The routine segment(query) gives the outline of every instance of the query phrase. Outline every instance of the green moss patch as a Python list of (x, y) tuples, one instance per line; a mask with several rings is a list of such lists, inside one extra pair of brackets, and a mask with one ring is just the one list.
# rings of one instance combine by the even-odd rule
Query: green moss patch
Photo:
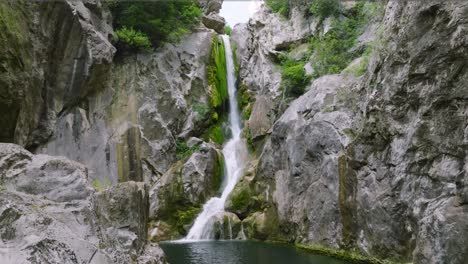
[(341, 250), (320, 246), (313, 246), (301, 244), (296, 244), (295, 246), (300, 249), (314, 254), (330, 256), (336, 258), (344, 260), (350, 263), (357, 264), (394, 264), (398, 263), (387, 260), (383, 260), (372, 257), (365, 256), (358, 253), (359, 252)]
[(192, 153), (199, 149), (199, 146), (197, 145), (190, 147), (187, 146), (187, 142), (186, 141), (181, 139), (177, 139), (176, 142), (176, 156), (177, 160), (184, 160), (191, 156)]
[(113, 184), (109, 181), (111, 180), (104, 180), (102, 183), (101, 181), (96, 179), (97, 180), (92, 181), (91, 183), (92, 187), (98, 191), (101, 191), (106, 189), (112, 185)]
[(210, 99), (211, 105), (215, 108), (219, 108), (223, 106), (227, 101), (228, 97), (227, 78), (227, 71), (226, 64), (225, 49), (224, 42), (216, 36), (212, 39), (212, 47), (210, 61), (207, 71), (208, 77), (208, 83), (211, 88), (211, 95)]
[(212, 181), (212, 190), (218, 190), (222, 187), (221, 186), (223, 179), (225, 170), (225, 166), (224, 159), (222, 152), (219, 151), (217, 154), (217, 162), (216, 164), (214, 177)]
[[(332, 29), (321, 37), (312, 37), (310, 41), (310, 49), (315, 58), (311, 61), (314, 72), (313, 78), (315, 78), (329, 74), (335, 74), (339, 73), (347, 67), (351, 61), (363, 55), (364, 57), (362, 63), (352, 70), (354, 75), (359, 76), (363, 74), (367, 66), (369, 56), (372, 49), (372, 44), (369, 44), (364, 53), (351, 50), (356, 44), (356, 40), (364, 31), (371, 20), (382, 15), (381, 3), (367, 3), (363, 1), (358, 3), (346, 13), (346, 18), (342, 19), (335, 18), (332, 23)], [(333, 9), (329, 15), (337, 16), (339, 9)]]

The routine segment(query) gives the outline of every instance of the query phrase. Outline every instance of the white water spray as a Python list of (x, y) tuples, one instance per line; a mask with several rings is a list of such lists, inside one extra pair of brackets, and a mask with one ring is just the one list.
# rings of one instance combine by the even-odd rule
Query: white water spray
[(226, 34), (222, 36), (225, 46), (225, 50), (227, 73), (227, 79), (230, 109), (229, 114), (230, 129), (232, 133), (232, 138), (225, 144), (222, 152), (224, 157), (226, 167), (224, 183), (223, 184), (224, 188), (220, 197), (214, 197), (207, 201), (203, 207), (203, 211), (198, 216), (188, 234), (183, 240), (205, 240), (214, 238), (213, 225), (215, 220), (215, 216), (224, 212), (224, 208), (225, 202), (228, 196), (232, 191), (243, 173), (247, 160), (247, 149), (245, 141), (241, 137), (241, 123), (236, 95), (236, 88), (235, 69), (233, 59), (232, 51), (229, 38)]

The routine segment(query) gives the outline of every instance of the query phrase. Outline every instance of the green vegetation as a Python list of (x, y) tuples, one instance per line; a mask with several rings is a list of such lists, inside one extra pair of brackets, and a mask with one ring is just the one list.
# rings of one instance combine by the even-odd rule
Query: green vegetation
[(244, 212), (246, 212), (250, 203), (251, 196), (252, 196), (250, 192), (248, 187), (243, 187), (238, 193), (232, 197), (231, 202), (230, 210)]
[(207, 71), (208, 77), (208, 83), (211, 87), (211, 103), (214, 108), (218, 108), (222, 107), (228, 98), (227, 77), (226, 59), (225, 54), (225, 47), (223, 41), (216, 36), (212, 40), (212, 48), (210, 60)]
[(305, 87), (309, 84), (310, 80), (310, 76), (306, 75), (304, 68), (305, 62), (303, 61), (296, 61), (291, 59), (286, 56), (284, 56), (279, 59), (281, 59), (282, 81), (281, 85), (286, 95), (296, 97), (302, 95), (304, 92)]
[(215, 169), (215, 173), (214, 178), (212, 182), (212, 189), (215, 190), (219, 190), (221, 186), (223, 180), (225, 168), (224, 158), (222, 152), (218, 152), (217, 157), (217, 161)]
[[(196, 120), (196, 121), (200, 121), (205, 119), (209, 116), (207, 116), (210, 111), (210, 108), (206, 104), (198, 102), (194, 102), (192, 106), (193, 111), (197, 113)], [(217, 120), (218, 116), (217, 118), (217, 113), (213, 113), (216, 114), (216, 115), (212, 117), (216, 120)]]
[(322, 19), (324, 19), (331, 16), (336, 16), (340, 13), (341, 9), (341, 5), (340, 0), (312, 0), (310, 4), (309, 9), (309, 13)]
[[(314, 54), (314, 58), (312, 64), (314, 71), (314, 77), (318, 77), (329, 74), (334, 74), (339, 73), (348, 66), (351, 61), (361, 55), (350, 51), (355, 46), (356, 40), (360, 34), (362, 34), (371, 17), (376, 15), (376, 13), (379, 9), (379, 3), (372, 3), (358, 2), (349, 12), (348, 18), (340, 20), (336, 19), (333, 22), (332, 28), (326, 35), (321, 38), (313, 37), (310, 42), (310, 49)], [(363, 64), (356, 70), (356, 74), (361, 74), (367, 66), (368, 60), (364, 60)], [(371, 50), (368, 50), (368, 56)]]
[[(124, 27), (128, 30), (133, 30), (138, 33), (138, 38), (146, 44), (142, 39), (146, 38), (151, 42), (152, 46), (157, 47), (161, 46), (165, 41), (173, 42), (178, 41), (182, 36), (188, 32), (197, 24), (202, 12), (194, 0), (182, 1), (126, 1), (108, 0), (107, 3), (112, 13), (114, 20), (114, 28), (117, 28), (116, 32), (122, 31)], [(118, 46), (123, 49), (130, 47), (130, 51), (138, 50), (128, 42), (128, 40), (133, 40), (134, 38), (119, 38), (119, 42)]]
[(238, 80), (239, 78), (239, 74), (240, 66), (237, 60), (236, 52), (237, 50), (237, 46), (233, 43), (232, 42), (231, 46), (233, 58), (233, 61), (235, 70), (235, 74), (237, 77)]
[(91, 182), (92, 187), (98, 191), (102, 191), (106, 189), (112, 185), (112, 184), (109, 179), (108, 181), (107, 179), (103, 182), (102, 182), (97, 179)]
[(364, 75), (367, 69), (367, 67), (369, 63), (370, 57), (374, 49), (372, 45), (368, 45), (361, 58), (361, 60), (358, 64), (351, 67), (347, 69), (342, 73), (347, 74), (351, 74), (355, 77), (358, 77)]
[(178, 229), (179, 233), (185, 233), (185, 226), (191, 224), (197, 215), (200, 213), (201, 209), (200, 207), (189, 207), (182, 210), (178, 210), (175, 214), (175, 219), (173, 219), (175, 224), (175, 227)]
[(265, 2), (267, 6), (269, 6), (274, 13), (277, 13), (281, 15), (286, 18), (290, 17), (289, 16), (290, 8), (290, 4), (288, 0), (266, 0)]
[(208, 134), (208, 138), (212, 140), (214, 142), (221, 145), (223, 144), (225, 137), (224, 138), (224, 133), (220, 124), (214, 124), (209, 130)]
[(363, 256), (357, 252), (353, 251), (349, 251), (341, 250), (320, 246), (312, 246), (300, 244), (296, 244), (295, 246), (300, 249), (316, 254), (329, 256), (341, 259), (347, 261), (348, 263), (359, 264), (395, 264), (396, 262), (386, 260), (382, 260), (372, 257)]
[(201, 137), (208, 142), (210, 140), (220, 145), (224, 143), (225, 135), (222, 127), (224, 122), (226, 121), (226, 107), (228, 100), (227, 73), (225, 50), (224, 42), (216, 36), (212, 39), (212, 49), (211, 51), (210, 62), (207, 67), (207, 77), (210, 88), (210, 104), (209, 109), (213, 110), (212, 118), (209, 127), (204, 131), (206, 131)]
[(151, 43), (148, 36), (139, 31), (135, 30), (132, 28), (128, 28), (124, 25), (123, 27), (115, 31), (120, 41), (117, 44), (119, 49), (122, 49), (130, 51), (151, 51)]
[(232, 31), (232, 28), (228, 25), (227, 24), (224, 28), (226, 36), (227, 35), (231, 35)]
[(199, 146), (197, 145), (190, 147), (187, 146), (187, 142), (181, 139), (177, 139), (176, 142), (176, 156), (177, 160), (183, 160), (189, 157), (191, 154), (197, 150), (198, 150)]

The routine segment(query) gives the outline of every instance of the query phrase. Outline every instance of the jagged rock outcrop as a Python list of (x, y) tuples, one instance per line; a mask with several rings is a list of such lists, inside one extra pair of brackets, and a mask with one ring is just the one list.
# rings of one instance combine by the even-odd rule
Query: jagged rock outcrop
[[(466, 201), (467, 163), (467, 117), (466, 88), (468, 77), (466, 65), (467, 23), (468, 5), (462, 1), (391, 1), (387, 3), (381, 39), (377, 39), (379, 46), (372, 59), (365, 77), (357, 80), (343, 75), (326, 76), (314, 81), (308, 92), (293, 102), (274, 125), (263, 150), (255, 177), (256, 186), (270, 186), (274, 205), (277, 209), (280, 231), (286, 238), (303, 243), (341, 248), (353, 248), (370, 255), (418, 263), (464, 263), (468, 252), (463, 234), (468, 234)], [(261, 222), (260, 213), (249, 216)]]
[(224, 18), (222, 17), (218, 14), (213, 12), (213, 13), (208, 14), (203, 16), (202, 18), (202, 22), (206, 27), (214, 30), (218, 33), (220, 34), (224, 34), (224, 28), (226, 23)]
[[(177, 142), (186, 140), (192, 136), (201, 136), (211, 121), (208, 117), (213, 113), (210, 104), (212, 92), (207, 80), (206, 68), (210, 60), (212, 41), (216, 33), (200, 24), (194, 31), (186, 35), (176, 44), (167, 43), (153, 52), (114, 57), (115, 49), (110, 42), (115, 40), (110, 13), (101, 1), (91, 0), (70, 1), (9, 1), (0, 3), (0, 24), (5, 27), (0, 40), (5, 48), (0, 53), (0, 58), (6, 58), (2, 68), (0, 90), (5, 96), (0, 97), (0, 108), (5, 110), (0, 120), (6, 126), (0, 130), (0, 141), (15, 142), (34, 152), (64, 157), (53, 159), (44, 155), (32, 156), (33, 163), (13, 179), (5, 180), (5, 186), (13, 186), (20, 191), (44, 195), (49, 199), (60, 202), (71, 197), (85, 200), (89, 199), (89, 182), (98, 187), (106, 187), (130, 181), (145, 182), (151, 185), (157, 183), (180, 158)], [(221, 181), (222, 163), (216, 146), (199, 141), (199, 149), (185, 163), (180, 175), (183, 193), (194, 208), (215, 192)], [(128, 219), (118, 219), (123, 224), (121, 229), (118, 223), (104, 221), (98, 225), (110, 227), (100, 233), (102, 239), (112, 244), (126, 243), (125, 247), (138, 245), (138, 252), (134, 251), (134, 256), (141, 254), (143, 260), (151, 263), (152, 259), (144, 257), (141, 247), (145, 231), (126, 224)], [(219, 19), (212, 26), (219, 31), (224, 31), (224, 22), (217, 14), (223, 1), (202, 1), (205, 15)], [(102, 208), (107, 209), (116, 198), (118, 189), (96, 195), (94, 205), (102, 215), (106, 215)], [(30, 181), (30, 175), (41, 176), (40, 180)], [(71, 190), (61, 192), (58, 185)], [(148, 247), (147, 251), (157, 251), (157, 247)], [(119, 202), (131, 203), (117, 196)]]
[(211, 46), (205, 43), (210, 43), (214, 33), (203, 29), (188, 36), (179, 45), (167, 44), (159, 52), (152, 54), (142, 54), (113, 65), (107, 87), (99, 93), (87, 97), (83, 106), (67, 112), (58, 120), (55, 134), (48, 142), (40, 148), (41, 152), (56, 155), (64, 155), (89, 165), (92, 177), (101, 181), (108, 180), (112, 182), (131, 180), (139, 181), (146, 180), (149, 184), (161, 176), (176, 160), (176, 150), (175, 138), (180, 135), (184, 137), (194, 133), (200, 123), (197, 113), (192, 108), (197, 104), (208, 104), (209, 92), (207, 88), (205, 66), (209, 57)]
[(281, 71), (277, 64), (279, 55), (293, 44), (299, 44), (307, 41), (307, 38), (313, 34), (313, 29), (317, 28), (317, 23), (316, 19), (312, 19), (304, 18), (302, 7), (293, 6), (290, 20), (283, 19), (277, 15), (272, 13), (266, 5), (262, 5), (259, 11), (251, 18), (247, 24), (239, 24), (234, 27), (231, 37), (233, 42), (236, 46), (236, 54), (239, 65), (239, 77), (240, 87), (244, 86), (250, 93), (252, 114), (246, 124), (247, 129), (254, 140), (263, 138), (267, 133), (273, 124), (274, 120), (278, 117), (278, 108), (283, 95), (280, 88), (281, 80)]
[[(175, 227), (186, 229), (193, 219), (205, 201), (216, 194), (219, 190), (221, 184), (224, 171), (223, 160), (222, 154), (211, 144), (202, 142), (197, 146), (197, 150), (184, 161), (180, 161), (173, 165), (150, 190), (150, 216), (153, 220), (167, 222), (158, 224), (151, 232), (156, 233), (161, 232), (160, 237), (164, 237), (177, 238), (181, 234), (172, 234)], [(177, 232), (184, 234), (187, 230), (182, 231), (178, 230)], [(186, 218), (180, 215), (186, 214)], [(191, 214), (187, 214), (187, 212), (194, 212)]]
[[(17, 145), (11, 144), (0, 144), (0, 188), (0, 247), (8, 249), (0, 252), (1, 263), (146, 263), (143, 259), (151, 259), (157, 263), (164, 263), (161, 250), (155, 245), (146, 245), (146, 226), (148, 214), (148, 194), (144, 183), (127, 182), (98, 193), (89, 185), (87, 170), (82, 164), (62, 158), (45, 155), (34, 155)], [(136, 261), (139, 256), (141, 260)]]
[(75, 105), (84, 97), (92, 92), (99, 90), (110, 66), (115, 50), (107, 38), (113, 34), (109, 18), (109, 13), (104, 9), (99, 1), (55, 1), (51, 2), (5, 1), (0, 5), (1, 12), (0, 21), (4, 28), (1, 41), (4, 48), (1, 53), (4, 63), (2, 67), (2, 82), (1, 87), (3, 95), (0, 104), (3, 114), (1, 120), (5, 127), (1, 132), (0, 141), (14, 142), (32, 149), (45, 142), (53, 133), (56, 120), (66, 109)]

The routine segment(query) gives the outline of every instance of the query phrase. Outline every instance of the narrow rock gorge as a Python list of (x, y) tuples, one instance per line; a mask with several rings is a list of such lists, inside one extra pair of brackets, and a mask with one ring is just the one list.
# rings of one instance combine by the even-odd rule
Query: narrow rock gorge
[[(315, 0), (265, 1), (248, 21), (230, 27), (221, 14), (223, 0), (151, 1), (60, 0), (56, 1), (5, 0), (0, 3), (0, 190), (0, 263), (168, 263), (159, 243), (185, 238), (207, 202), (221, 196), (232, 160), (225, 161), (223, 150), (231, 139), (239, 136), (230, 127), (232, 107), (238, 104), (242, 126), (239, 141), (247, 143), (249, 153), (245, 168), (236, 168), (243, 174), (225, 200), (223, 212), (212, 219), (212, 238), (284, 242), (311, 252), (336, 256), (352, 263), (465, 263), (468, 255), (468, 2), (460, 0), (399, 0), (365, 1)], [(238, 90), (231, 99), (228, 87)], [(233, 69), (237, 81), (228, 76)]]

